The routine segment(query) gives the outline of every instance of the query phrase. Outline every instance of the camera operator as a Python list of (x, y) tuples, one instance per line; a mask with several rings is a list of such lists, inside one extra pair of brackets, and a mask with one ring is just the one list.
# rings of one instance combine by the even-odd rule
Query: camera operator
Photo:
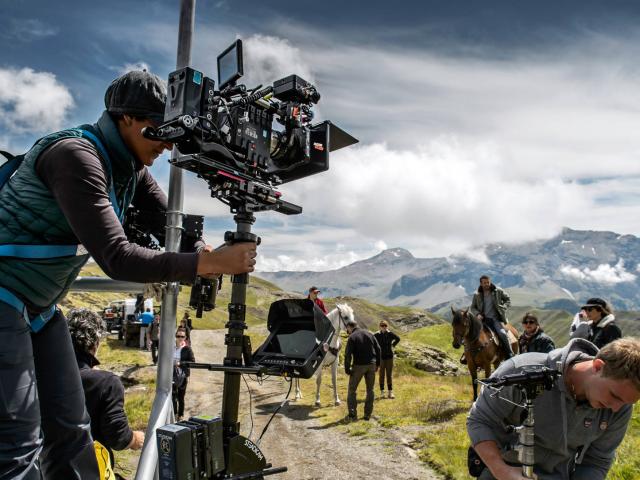
[(159, 78), (145, 71), (132, 71), (113, 81), (105, 93), (106, 110), (96, 124), (46, 135), (28, 151), (16, 172), (0, 189), (0, 394), (0, 478), (97, 478), (98, 473), (80, 379), (65, 318), (54, 306), (63, 298), (90, 255), (109, 277), (136, 282), (193, 281), (196, 275), (209, 276), (222, 273), (241, 273), (254, 271), (256, 244), (248, 241), (214, 250), (200, 242), (198, 253), (159, 252), (140, 247), (127, 240), (120, 220), (130, 203), (145, 211), (166, 212), (167, 199), (147, 169), (172, 144), (145, 139), (141, 129), (162, 123), (166, 97), (165, 86)]
[[(592, 344), (582, 339), (574, 339), (563, 348), (554, 350), (547, 354), (537, 353), (525, 353), (503, 363), (493, 374), (492, 378), (514, 373), (533, 366), (544, 366), (554, 369), (559, 361), (562, 374), (550, 391), (545, 391), (534, 400), (535, 411), (544, 413), (535, 417), (535, 440), (534, 471), (540, 480), (549, 479), (598, 480), (606, 477), (613, 461), (616, 449), (622, 441), (632, 415), (633, 404), (640, 399), (640, 339), (626, 338), (612, 342), (599, 350)], [(521, 425), (523, 409), (511, 403), (523, 405), (523, 394), (516, 386), (503, 387), (498, 394), (490, 387), (483, 387), (481, 394), (471, 408), (467, 421), (467, 428), (473, 447), (487, 466), (479, 479), (520, 480), (524, 478), (517, 464), (515, 452), (508, 448), (517, 441), (517, 435), (508, 426)]]
[(111, 465), (114, 465), (113, 450), (123, 450), (127, 448), (134, 450), (138, 450), (142, 448), (145, 436), (143, 431), (131, 431), (124, 408), (124, 389), (119, 377), (111, 372), (93, 368), (101, 363), (96, 358), (102, 332), (102, 323), (100, 317), (89, 309), (81, 308), (70, 311), (68, 315), (68, 324), (84, 390), (87, 410), (91, 420), (91, 432), (93, 439), (98, 441), (108, 450)]

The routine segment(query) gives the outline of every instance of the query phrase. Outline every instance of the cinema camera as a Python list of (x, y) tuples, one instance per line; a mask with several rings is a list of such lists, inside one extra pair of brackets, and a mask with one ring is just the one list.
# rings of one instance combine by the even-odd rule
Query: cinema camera
[[(495, 395), (499, 394), (501, 388), (508, 387), (514, 387), (522, 393), (525, 403), (517, 406), (521, 407), (526, 415), (522, 424), (518, 426), (510, 426), (511, 430), (518, 433), (518, 442), (513, 449), (517, 454), (517, 460), (522, 466), (522, 473), (525, 478), (534, 478), (534, 451), (535, 447), (534, 424), (534, 400), (546, 390), (551, 390), (561, 373), (559, 364), (556, 370), (545, 367), (528, 367), (516, 373), (493, 377), (476, 381), (484, 386), (495, 390)], [(471, 476), (479, 476), (485, 467), (481, 460), (472, 447), (469, 447), (468, 456), (468, 465)], [(511, 401), (498, 396), (502, 400), (512, 403)]]
[(298, 214), (303, 211), (301, 207), (282, 200), (281, 195), (274, 186), (328, 170), (329, 166), (329, 152), (354, 144), (358, 140), (328, 121), (311, 125), (314, 115), (311, 107), (319, 101), (320, 95), (314, 86), (297, 75), (290, 75), (265, 88), (258, 86), (250, 90), (235, 83), (243, 74), (242, 41), (238, 40), (218, 56), (218, 91), (213, 80), (188, 66), (169, 74), (165, 123), (158, 127), (145, 129), (145, 136), (150, 139), (173, 142), (183, 155), (173, 162), (176, 166), (192, 171), (208, 182), (212, 196), (229, 205), (233, 214), (241, 207), (248, 212), (273, 210), (286, 214)]
[[(276, 186), (328, 170), (329, 153), (357, 142), (355, 138), (328, 121), (312, 124), (313, 116), (312, 105), (319, 101), (320, 95), (313, 85), (296, 75), (290, 75), (265, 88), (258, 86), (250, 90), (237, 82), (243, 75), (242, 41), (237, 40), (218, 57), (218, 83), (189, 67), (182, 68), (169, 75), (164, 123), (155, 128), (147, 127), (143, 133), (149, 139), (174, 143), (181, 155), (171, 159), (173, 165), (193, 172), (208, 183), (212, 196), (228, 205), (236, 223), (236, 232), (225, 232), (225, 243), (250, 242), (260, 243), (260, 238), (251, 232), (255, 212), (274, 211), (289, 215), (302, 213), (302, 207), (283, 200)], [(245, 335), (246, 293), (249, 274), (232, 275), (231, 301), (228, 305), (228, 332), (225, 338), (226, 354), (222, 365), (190, 362), (189, 367), (224, 372), (224, 381), (221, 418), (215, 419), (198, 417), (159, 428), (157, 432), (161, 479), (195, 479), (208, 478), (232, 480), (262, 479), (266, 476), (286, 471), (286, 467), (272, 468), (255, 442), (239, 434), (238, 412), (240, 383), (242, 374), (283, 376), (291, 382), (291, 377), (310, 378), (320, 366), (335, 332), (329, 320), (311, 300), (286, 299), (275, 302), (270, 307), (267, 325), (271, 335), (253, 354), (249, 336)], [(216, 305), (211, 296), (219, 287), (215, 280), (207, 285), (207, 279), (196, 279), (190, 303), (205, 310)]]

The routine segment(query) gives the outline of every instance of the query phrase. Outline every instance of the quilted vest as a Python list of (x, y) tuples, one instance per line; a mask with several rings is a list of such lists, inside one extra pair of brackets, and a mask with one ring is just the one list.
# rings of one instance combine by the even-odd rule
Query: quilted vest
[(15, 173), (0, 189), (0, 287), (8, 290), (26, 304), (30, 312), (38, 313), (49, 308), (63, 298), (89, 256), (76, 237), (50, 191), (37, 175), (35, 168), (37, 159), (44, 150), (56, 142), (71, 138), (85, 138), (94, 145), (104, 166), (110, 186), (109, 196), (120, 221), (133, 197), (137, 178), (134, 159), (121, 138), (114, 122), (105, 111), (96, 125), (83, 125), (77, 128), (60, 131), (43, 137), (25, 154), (24, 159)]

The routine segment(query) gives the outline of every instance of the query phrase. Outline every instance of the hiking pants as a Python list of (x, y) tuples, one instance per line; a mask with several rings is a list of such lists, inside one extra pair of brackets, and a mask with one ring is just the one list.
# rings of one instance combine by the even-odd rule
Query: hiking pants
[(393, 389), (392, 382), (392, 373), (394, 361), (393, 357), (388, 359), (382, 359), (380, 364), (379, 375), (379, 380), (380, 390), (384, 392), (385, 375), (386, 377), (388, 390), (390, 393)]
[(374, 399), (374, 391), (376, 368), (376, 364), (369, 364), (367, 365), (353, 365), (351, 374), (349, 379), (347, 403), (349, 416), (353, 417), (357, 417), (357, 398), (356, 394), (358, 386), (364, 376), (366, 387), (366, 395), (364, 409), (364, 417), (370, 417), (373, 411)]
[(492, 329), (497, 335), (502, 346), (504, 352), (510, 357), (514, 356), (514, 353), (511, 347), (506, 329), (504, 323), (497, 319), (485, 318), (484, 320), (488, 327)]
[(172, 400), (174, 412), (176, 416), (180, 417), (184, 416), (185, 399), (186, 391), (188, 383), (188, 378), (186, 378), (183, 385), (181, 387), (177, 387), (173, 386), (172, 391)]
[(40, 332), (32, 334), (21, 313), (5, 303), (0, 301), (0, 479), (49, 480), (96, 480), (99, 475), (90, 428), (90, 420), (86, 409), (83, 389), (67, 323), (61, 312), (57, 311)]
[(151, 343), (151, 350), (152, 360), (155, 366), (156, 363), (157, 365), (158, 356), (158, 352), (159, 340), (152, 340)]

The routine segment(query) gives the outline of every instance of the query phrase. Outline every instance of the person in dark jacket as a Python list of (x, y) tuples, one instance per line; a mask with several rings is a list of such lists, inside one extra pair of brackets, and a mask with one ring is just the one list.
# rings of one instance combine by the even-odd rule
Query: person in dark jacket
[(184, 375), (174, 375), (174, 380), (172, 397), (174, 412), (179, 422), (184, 415), (184, 405), (189, 376), (190, 376), (190, 368), (182, 363), (185, 362), (195, 362), (194, 352), (187, 343), (187, 336), (184, 328), (178, 328), (176, 332), (176, 346), (174, 352), (174, 368), (181, 370)]
[(615, 322), (615, 318), (613, 314), (611, 306), (603, 299), (594, 297), (589, 299), (582, 307), (587, 313), (588, 317), (591, 322), (588, 340), (600, 348), (613, 341), (622, 337), (622, 332), (620, 328)]
[(66, 321), (56, 304), (63, 299), (85, 263), (92, 257), (109, 277), (133, 282), (192, 281), (198, 275), (237, 274), (254, 270), (256, 243), (242, 242), (215, 250), (199, 241), (194, 253), (161, 252), (144, 248), (128, 241), (122, 225), (127, 208), (132, 205), (147, 211), (164, 213), (167, 209), (167, 198), (147, 169), (172, 144), (144, 138), (142, 130), (163, 122), (167, 89), (161, 79), (144, 70), (127, 73), (110, 83), (104, 98), (106, 110), (96, 124), (56, 132), (39, 139), (27, 153), (2, 166), (4, 183), (0, 187), (0, 354), (0, 478), (62, 478), (69, 480), (97, 478), (98, 470), (80, 379)]
[(112, 467), (114, 463), (113, 450), (131, 449), (136, 450), (141, 449), (144, 442), (144, 431), (134, 431), (130, 428), (124, 408), (124, 388), (118, 376), (111, 372), (93, 368), (100, 364), (95, 355), (99, 347), (102, 325), (101, 318), (94, 312), (88, 309), (81, 308), (70, 311), (68, 317), (69, 330), (79, 369), (85, 397), (85, 403), (91, 422), (91, 434), (93, 439), (101, 443), (109, 451)]
[(345, 326), (349, 335), (345, 352), (345, 373), (350, 376), (349, 380), (347, 401), (349, 420), (357, 420), (357, 398), (356, 394), (359, 383), (364, 376), (366, 386), (366, 395), (364, 409), (364, 419), (369, 420), (373, 412), (375, 375), (381, 360), (380, 346), (372, 333), (366, 330), (358, 328), (356, 320), (349, 320)]
[(545, 333), (540, 325), (537, 317), (532, 312), (527, 312), (524, 316), (522, 322), (524, 333), (519, 337), (519, 353), (525, 353), (532, 352), (547, 353), (556, 348), (552, 339)]
[(386, 377), (389, 399), (394, 399), (392, 380), (392, 376), (394, 357), (394, 348), (400, 341), (399, 337), (388, 329), (388, 324), (384, 319), (379, 324), (380, 330), (374, 334), (381, 350), (381, 357), (379, 373), (380, 398), (385, 398), (384, 390), (385, 378)]

